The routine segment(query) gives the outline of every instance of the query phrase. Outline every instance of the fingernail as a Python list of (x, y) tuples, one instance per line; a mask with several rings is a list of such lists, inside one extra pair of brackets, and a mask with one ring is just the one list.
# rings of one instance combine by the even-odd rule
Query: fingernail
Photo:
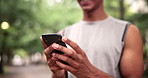
[(54, 43), (52, 46), (55, 50), (56, 49), (60, 46), (59, 45)]

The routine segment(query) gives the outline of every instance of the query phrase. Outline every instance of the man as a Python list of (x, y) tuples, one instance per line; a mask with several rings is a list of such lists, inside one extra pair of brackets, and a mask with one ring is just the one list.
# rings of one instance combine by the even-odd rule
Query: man
[[(142, 78), (143, 70), (143, 51), (142, 42), (139, 31), (136, 27), (128, 22), (119, 20), (114, 18), (107, 15), (104, 10), (103, 3), (104, 0), (77, 0), (83, 11), (83, 20), (75, 24), (64, 29), (59, 32), (60, 33), (64, 36), (66, 36), (61, 40), (70, 46), (72, 48), (67, 48), (59, 45), (55, 43), (48, 47), (46, 47), (46, 46), (42, 40), (41, 38), (41, 40), (45, 49), (44, 52), (46, 55), (49, 67), (52, 72), (52, 78), (66, 78), (68, 73), (68, 78), (76, 78), (74, 77), (81, 78)], [(67, 55), (63, 55), (55, 53), (50, 53), (55, 49), (63, 52)], [(62, 63), (58, 60), (60, 60), (64, 61), (68, 63), (68, 65)]]

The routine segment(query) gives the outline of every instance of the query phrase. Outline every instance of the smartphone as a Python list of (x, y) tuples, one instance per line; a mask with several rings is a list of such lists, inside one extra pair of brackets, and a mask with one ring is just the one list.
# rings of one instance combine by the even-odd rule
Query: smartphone
[[(54, 43), (56, 43), (65, 47), (67, 47), (65, 43), (63, 42), (62, 42), (61, 38), (62, 40), (62, 36), (60, 34), (54, 33), (52, 34), (43, 34), (42, 37), (43, 40), (47, 46), (49, 46)], [(65, 54), (62, 52), (57, 50), (53, 50), (51, 53), (52, 55), (53, 52), (61, 54)], [(65, 62), (60, 60), (61, 62), (68, 65), (69, 64)]]
[[(49, 46), (54, 43), (56, 43), (65, 47), (67, 47), (65, 43), (63, 42), (62, 42), (61, 38), (62, 40), (62, 36), (60, 34), (54, 33), (52, 34), (43, 34), (42, 37), (43, 40), (47, 46)], [(57, 50), (53, 50), (56, 52), (60, 54), (63, 54), (63, 52)]]

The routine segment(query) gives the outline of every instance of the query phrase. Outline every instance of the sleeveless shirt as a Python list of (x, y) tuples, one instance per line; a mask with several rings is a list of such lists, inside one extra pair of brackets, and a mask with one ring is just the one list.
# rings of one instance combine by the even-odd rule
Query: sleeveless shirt
[[(107, 19), (99, 21), (94, 22), (80, 21), (79, 22), (68, 27), (64, 29), (63, 36), (64, 36), (72, 40), (78, 44), (84, 51), (86, 54), (88, 58), (91, 63), (92, 64), (99, 69), (106, 73), (111, 75), (116, 78), (121, 78), (120, 72), (119, 69), (119, 63), (122, 52), (122, 49), (124, 45), (124, 41), (122, 41), (123, 36), (125, 32), (126, 26), (128, 23), (127, 21), (123, 21), (118, 19), (112, 18), (114, 17), (109, 16)], [(69, 72), (68, 73), (68, 78), (77, 78)]]

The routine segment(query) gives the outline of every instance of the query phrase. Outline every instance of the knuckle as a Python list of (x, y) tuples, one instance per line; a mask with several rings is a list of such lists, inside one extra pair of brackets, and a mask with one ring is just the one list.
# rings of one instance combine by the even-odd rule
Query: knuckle
[(69, 53), (70, 57), (71, 56), (75, 53), (74, 52), (72, 49)]
[(78, 58), (81, 63), (84, 59), (81, 55), (78, 55)]

